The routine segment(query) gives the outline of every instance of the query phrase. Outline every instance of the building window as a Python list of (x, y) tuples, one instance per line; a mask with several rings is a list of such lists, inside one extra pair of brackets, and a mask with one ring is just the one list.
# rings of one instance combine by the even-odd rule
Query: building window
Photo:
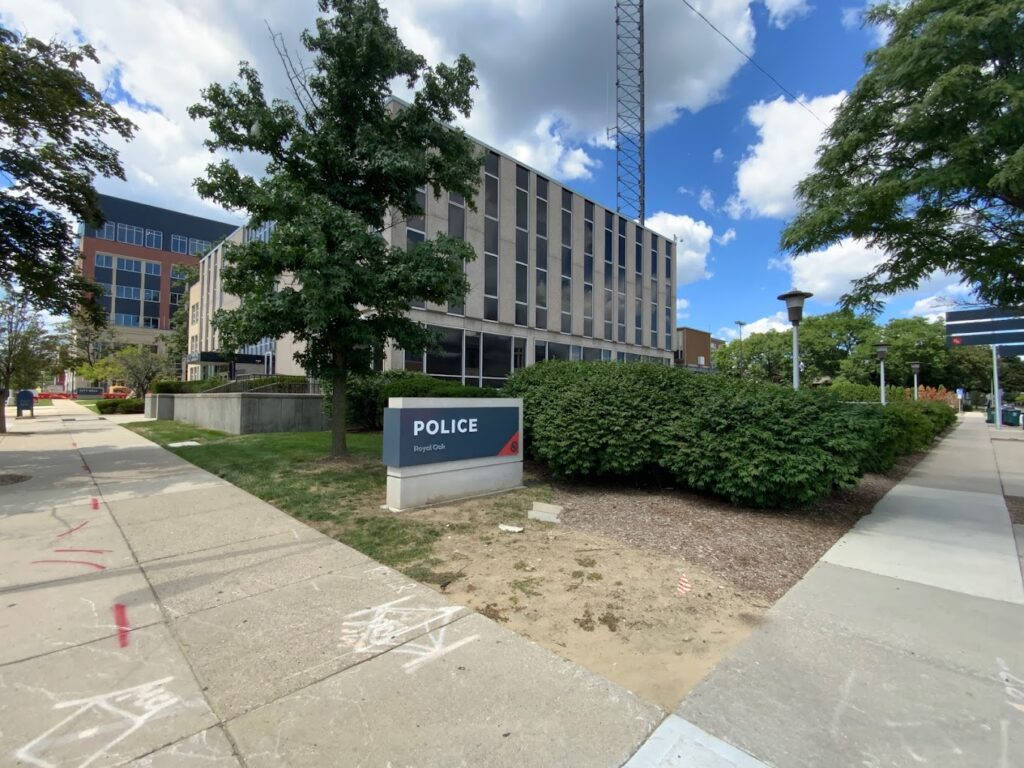
[(188, 243), (188, 253), (194, 256), (204, 254), (211, 249), (212, 242), (194, 238), (189, 238)]
[(113, 257), (107, 254), (96, 254), (95, 261), (95, 266), (97, 267), (112, 268), (113, 264)]
[(541, 329), (548, 328), (547, 301), (548, 256), (548, 182), (545, 178), (537, 177), (536, 184), (535, 227), (536, 231), (535, 242), (535, 326)]
[(459, 329), (434, 326), (428, 326), (429, 330), (436, 332), (439, 336), (439, 346), (427, 350), (425, 357), (426, 368), (425, 372), (429, 375), (444, 378), (452, 378), (461, 381), (463, 374), (463, 331)]
[(634, 317), (635, 323), (634, 344), (638, 345), (642, 345), (643, 341), (642, 330), (643, 311), (642, 306), (642, 299), (638, 296), (635, 300), (635, 310)]
[[(465, 199), (457, 193), (449, 193), (448, 218), (448, 236), (465, 241), (466, 215)], [(448, 313), (455, 315), (464, 315), (465, 311), (464, 299), (457, 302), (449, 302)], [(462, 265), (463, 274), (465, 274), (465, 261)]]
[(188, 238), (177, 234), (171, 234), (171, 248), (172, 252), (183, 254), (188, 253)]
[(145, 274), (152, 276), (161, 276), (161, 264), (157, 262), (145, 262)]
[(671, 241), (665, 240), (665, 300), (664, 315), (665, 319), (664, 326), (665, 351), (672, 351), (672, 308), (674, 305), (674, 296), (672, 284), (674, 278), (672, 264), (672, 259), (673, 245)]
[(604, 330), (604, 339), (610, 341), (614, 339), (614, 321), (613, 310), (614, 300), (613, 296), (614, 288), (614, 279), (613, 246), (614, 234), (613, 230), (614, 218), (611, 212), (605, 211), (604, 264), (604, 312), (603, 316)]
[(96, 283), (100, 291), (101, 295), (110, 296), (112, 292), (112, 285), (108, 283), (99, 282), (101, 283)]
[(512, 360), (512, 371), (514, 372), (522, 368), (526, 367), (526, 350), (527, 340), (522, 337), (514, 337), (513, 341)]
[(169, 293), (169, 304), (173, 307), (177, 307), (184, 297), (184, 293), (174, 292)]
[(515, 316), (514, 321), (516, 325), (524, 326), (528, 324), (529, 243), (529, 182), (530, 172), (522, 166), (516, 166), (516, 214), (515, 269)]
[(160, 302), (160, 290), (146, 289), (143, 292), (143, 297), (145, 301), (152, 302)]
[(128, 244), (142, 246), (144, 243), (144, 232), (143, 228), (132, 225), (118, 223), (116, 226), (116, 237), (117, 241)]
[(617, 275), (617, 341), (624, 343), (626, 339), (626, 272), (626, 220), (619, 216), (618, 223), (618, 252)]
[(571, 333), (572, 327), (572, 228), (572, 211), (573, 195), (571, 191), (563, 188), (562, 193), (562, 239), (561, 262), (561, 323), (560, 328), (562, 333)]
[(159, 329), (159, 318), (149, 316), (145, 316), (143, 319), (142, 327), (152, 329)]
[(485, 230), (484, 257), (484, 319), (494, 321), (499, 320), (499, 250), (500, 246), (499, 227), (499, 183), (500, 163), (497, 153), (489, 152), (485, 161), (485, 214), (484, 226)]
[(587, 337), (593, 337), (593, 301), (594, 288), (593, 284), (594, 258), (593, 248), (594, 240), (594, 204), (585, 200), (584, 205), (584, 284), (583, 335)]
[(145, 247), (162, 250), (163, 233), (160, 231), (146, 229), (145, 234)]
[(130, 259), (122, 257), (117, 257), (117, 266), (118, 270), (127, 272), (142, 273), (142, 261), (135, 259)]
[(114, 313), (113, 318), (115, 325), (130, 327), (138, 327), (140, 324), (139, 316), (118, 313)]
[[(407, 252), (411, 251), (426, 240), (426, 223), (425, 219), (426, 203), (426, 193), (425, 186), (417, 189), (415, 195), (416, 205), (423, 214), (416, 214), (408, 216), (406, 220), (406, 248)], [(425, 302), (421, 299), (413, 299), (410, 303), (411, 308), (425, 309)]]
[(104, 223), (103, 227), (94, 230), (95, 237), (99, 239), (109, 240), (112, 241), (116, 239), (116, 223), (108, 221)]
[(115, 294), (116, 298), (133, 299), (138, 300), (140, 297), (140, 289), (136, 287), (117, 285), (116, 287)]

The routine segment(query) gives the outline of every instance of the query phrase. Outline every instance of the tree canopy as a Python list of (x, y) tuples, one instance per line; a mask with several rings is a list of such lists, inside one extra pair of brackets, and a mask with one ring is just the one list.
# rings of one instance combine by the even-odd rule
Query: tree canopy
[(1024, 0), (912, 0), (879, 4), (867, 13), (867, 22), (891, 26), (888, 42), (867, 56), (868, 69), (836, 113), (814, 171), (798, 185), (799, 213), (781, 235), (782, 248), (799, 255), (849, 238), (859, 238), (885, 252), (885, 260), (869, 274), (856, 281), (844, 304), (879, 309), (880, 298), (914, 288), (937, 269), (960, 276), (983, 302), (1005, 306), (1024, 305), (1024, 122), (1021, 118), (1024, 87)]
[[(200, 194), (226, 207), (247, 212), (255, 229), (264, 225), (268, 235), (228, 249), (223, 272), (223, 288), (241, 299), (241, 307), (215, 317), (226, 351), (291, 332), (304, 349), (296, 358), (311, 375), (330, 380), (332, 389), (332, 456), (345, 455), (345, 386), (348, 375), (370, 370), (374, 353), (390, 340), (405, 349), (423, 349), (432, 339), (426, 329), (406, 316), (412, 299), (443, 303), (460, 299), (468, 289), (463, 264), (475, 255), (467, 243), (441, 235), (406, 250), (389, 245), (383, 236), (386, 226), (401, 225), (405, 217), (423, 214), (416, 191), (425, 186), (460, 194), (471, 202), (479, 181), (481, 158), (464, 132), (449, 125), (460, 115), (469, 115), (476, 80), (472, 62), (462, 55), (451, 65), (428, 66), (424, 58), (405, 47), (377, 0), (319, 0), (321, 16), (301, 40), (313, 61), (299, 68), (276, 37), (293, 90), (292, 100), (267, 100), (259, 74), (248, 62), (241, 65), (238, 82), (226, 87), (215, 83), (202, 92), (202, 101), (189, 109), (193, 119), (207, 119), (213, 138), (206, 142), (211, 151), (254, 152), (266, 158), (266, 174), (259, 180), (243, 173), (228, 159), (211, 165), (196, 185)], [(411, 104), (396, 109), (390, 102), (389, 84), (397, 79), (417, 89)]]
[(35, 311), (24, 296), (0, 287), (0, 433), (6, 433), (5, 403), (11, 389), (36, 388), (44, 376), (55, 368), (59, 359), (60, 345), (58, 338), (48, 331), (39, 313)]
[(92, 46), (70, 47), (59, 42), (47, 43), (0, 28), (0, 175), (7, 181), (0, 193), (0, 283), (14, 283), (35, 306), (60, 314), (70, 314), (84, 301), (92, 318), (100, 315), (99, 305), (89, 300), (93, 286), (77, 270), (78, 253), (72, 228), (62, 210), (94, 227), (104, 223), (94, 184), (95, 176), (125, 178), (117, 153), (103, 141), (112, 134), (131, 139), (135, 125), (114, 110), (79, 69), (84, 62), (98, 62)]

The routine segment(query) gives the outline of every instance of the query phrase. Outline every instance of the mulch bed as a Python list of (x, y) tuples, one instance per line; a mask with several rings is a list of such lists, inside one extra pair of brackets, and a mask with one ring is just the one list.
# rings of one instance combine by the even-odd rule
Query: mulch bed
[(1005, 501), (1009, 511), (1012, 523), (1016, 525), (1024, 525), (1024, 497), (1010, 496), (1005, 496)]
[(793, 510), (762, 510), (732, 506), (719, 499), (671, 489), (660, 491), (636, 490), (598, 484), (587, 486), (554, 482), (554, 502), (564, 507), (562, 522), (575, 528), (607, 536), (633, 547), (643, 548), (702, 565), (740, 588), (772, 601), (778, 599), (810, 569), (816, 561), (910, 471), (923, 455), (905, 458), (886, 475), (866, 475), (855, 488), (837, 491), (816, 504)]

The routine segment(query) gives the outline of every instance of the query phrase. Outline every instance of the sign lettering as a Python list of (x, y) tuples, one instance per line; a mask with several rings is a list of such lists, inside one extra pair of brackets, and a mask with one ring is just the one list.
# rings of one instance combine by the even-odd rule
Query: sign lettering
[(520, 455), (519, 407), (493, 407), (389, 408), (384, 410), (384, 444), (383, 459), (386, 466), (401, 467), (487, 457)]

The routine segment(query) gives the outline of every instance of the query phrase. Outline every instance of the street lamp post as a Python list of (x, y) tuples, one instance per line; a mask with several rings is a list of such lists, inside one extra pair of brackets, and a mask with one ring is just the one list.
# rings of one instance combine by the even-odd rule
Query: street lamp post
[(911, 368), (913, 373), (914, 383), (914, 400), (917, 401), (918, 399), (918, 376), (920, 371), (921, 363), (916, 361), (910, 363)]
[(742, 345), (743, 343), (743, 329), (747, 322), (740, 320), (736, 320), (735, 323), (739, 329), (739, 340), (740, 344), (739, 346), (738, 363), (739, 373), (742, 374), (743, 370), (743, 361), (742, 357), (743, 349)]
[(881, 404), (886, 405), (885, 365), (885, 361), (888, 349), (888, 344), (881, 342), (874, 345), (877, 357), (880, 362), (880, 382)]
[(793, 390), (799, 390), (799, 345), (798, 326), (802, 319), (804, 302), (814, 294), (794, 289), (779, 296), (778, 299), (786, 303), (789, 319), (793, 326), (792, 338), (793, 346), (792, 360), (793, 364)]

